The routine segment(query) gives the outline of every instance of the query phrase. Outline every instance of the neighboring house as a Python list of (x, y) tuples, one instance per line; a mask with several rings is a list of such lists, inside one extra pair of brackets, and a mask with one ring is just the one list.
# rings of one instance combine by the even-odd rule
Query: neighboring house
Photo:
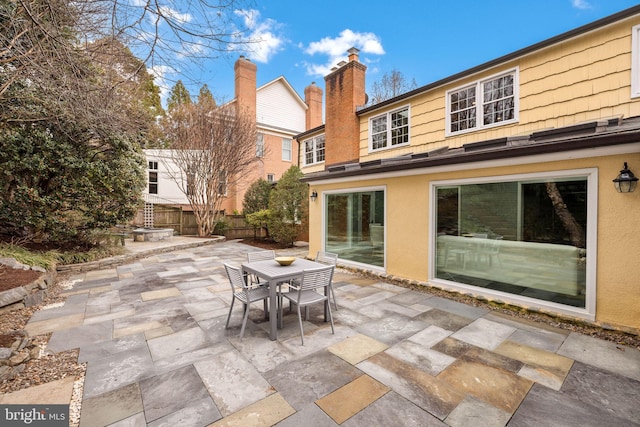
[[(235, 62), (235, 98), (230, 102), (240, 109), (250, 112), (256, 119), (257, 132), (256, 155), (259, 159), (253, 171), (245, 176), (237, 186), (224, 188), (226, 198), (221, 209), (227, 214), (242, 212), (244, 195), (248, 187), (259, 178), (275, 182), (293, 165), (297, 165), (298, 147), (292, 138), (305, 129), (307, 117), (307, 106), (285, 78), (281, 76), (256, 89), (256, 65), (242, 56)], [(148, 204), (172, 204), (188, 207), (188, 200), (175, 181), (171, 177), (170, 171), (175, 169), (169, 150), (144, 150), (148, 163), (148, 187), (144, 197)]]
[(297, 135), (305, 181), (310, 184), (310, 254), (322, 249), (338, 253), (342, 263), (362, 266), (395, 277), (538, 310), (587, 320), (625, 330), (640, 331), (640, 262), (640, 192), (617, 193), (613, 181), (627, 162), (630, 169), (640, 175), (640, 7), (635, 7), (366, 108), (365, 66), (358, 61), (358, 49), (349, 50), (349, 61), (325, 77), (326, 123)]

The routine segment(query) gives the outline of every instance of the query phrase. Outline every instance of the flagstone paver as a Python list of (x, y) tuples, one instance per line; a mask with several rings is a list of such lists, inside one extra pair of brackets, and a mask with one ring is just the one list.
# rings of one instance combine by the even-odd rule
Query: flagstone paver
[(390, 389), (379, 382), (366, 375), (362, 375), (348, 384), (316, 401), (316, 404), (328, 414), (336, 423), (341, 424), (345, 421), (365, 408), (387, 393)]
[[(79, 349), (79, 362), (87, 364), (80, 426), (140, 427), (169, 425), (351, 427), (380, 425), (407, 426), (640, 426), (640, 350), (443, 298), (338, 269), (333, 279), (339, 309), (334, 312), (335, 334), (324, 320), (322, 307), (313, 307), (304, 325), (305, 344), (301, 345), (296, 312), (285, 310), (284, 325), (274, 342), (269, 339), (269, 326), (259, 306), (252, 307), (244, 338), (239, 338), (242, 307), (233, 310), (228, 329), (224, 328), (232, 297), (222, 262), (240, 265), (253, 248), (233, 241), (165, 252), (161, 250), (117, 267), (71, 274), (73, 288), (65, 291), (66, 304), (35, 312), (27, 326), (29, 334), (52, 333), (47, 350), (55, 352)], [(51, 403), (64, 387), (68, 396), (72, 378), (0, 396), (0, 402), (39, 402), (43, 398)], [(162, 249), (190, 239), (176, 236), (172, 242), (135, 242), (127, 250)], [(308, 248), (297, 248), (287, 253), (307, 257)]]

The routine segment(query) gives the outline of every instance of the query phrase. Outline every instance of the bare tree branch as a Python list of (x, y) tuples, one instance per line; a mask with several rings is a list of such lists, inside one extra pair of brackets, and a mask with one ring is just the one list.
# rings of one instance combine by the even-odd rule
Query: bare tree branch
[(251, 170), (259, 159), (256, 155), (256, 131), (255, 118), (242, 114), (238, 114), (233, 104), (218, 106), (211, 99), (204, 102), (185, 104), (175, 107), (169, 116), (163, 120), (162, 126), (171, 148), (170, 160), (178, 168), (170, 172), (170, 176), (186, 196), (194, 213), (200, 236), (207, 236), (213, 232), (223, 201), (236, 188), (239, 181)]

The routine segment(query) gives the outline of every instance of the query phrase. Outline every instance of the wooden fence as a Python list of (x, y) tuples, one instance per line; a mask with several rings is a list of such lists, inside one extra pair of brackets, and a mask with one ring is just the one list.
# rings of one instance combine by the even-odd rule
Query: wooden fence
[[(192, 211), (183, 210), (180, 206), (153, 204), (153, 226), (156, 228), (170, 228), (174, 229), (176, 235), (198, 235), (198, 229), (195, 217)], [(237, 239), (259, 237), (265, 237), (266, 233), (264, 229), (256, 230), (251, 226), (247, 224), (243, 215), (228, 215), (224, 217), (229, 226), (225, 233), (226, 239)], [(134, 220), (134, 224), (144, 224), (144, 213), (140, 210)]]

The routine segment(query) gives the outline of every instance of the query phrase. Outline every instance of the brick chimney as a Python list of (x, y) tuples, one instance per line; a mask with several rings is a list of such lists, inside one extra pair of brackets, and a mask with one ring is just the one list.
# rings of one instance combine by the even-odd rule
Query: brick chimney
[(325, 156), (325, 166), (355, 162), (359, 161), (359, 144), (360, 132), (359, 119), (356, 115), (356, 107), (366, 104), (365, 83), (366, 66), (359, 62), (358, 49), (352, 48), (348, 50), (350, 60), (340, 66), (325, 77), (326, 102), (325, 119), (325, 141), (326, 147)]
[(256, 118), (256, 84), (257, 66), (248, 59), (241, 55), (234, 65), (235, 79), (235, 92), (236, 104), (238, 108), (238, 112), (242, 112), (246, 113), (255, 120)]
[(304, 90), (305, 102), (308, 106), (305, 117), (306, 121), (305, 131), (322, 125), (322, 95), (323, 97), (322, 89), (313, 82), (308, 86)]

